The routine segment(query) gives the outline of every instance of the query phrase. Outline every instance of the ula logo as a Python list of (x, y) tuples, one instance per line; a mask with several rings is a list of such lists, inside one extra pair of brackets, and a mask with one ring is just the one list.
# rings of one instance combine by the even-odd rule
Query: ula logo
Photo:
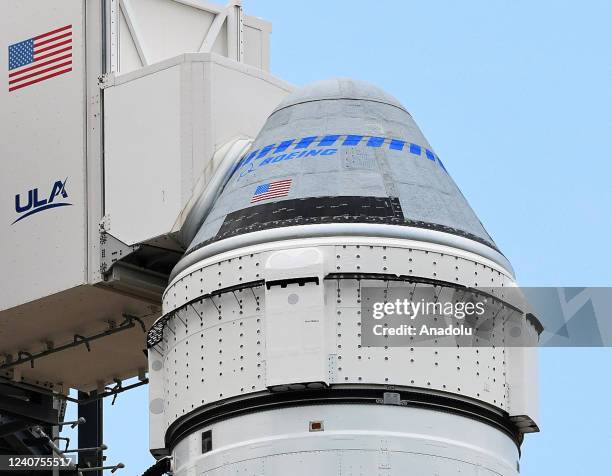
[(73, 205), (63, 200), (68, 199), (68, 194), (66, 190), (67, 177), (64, 181), (59, 180), (55, 182), (49, 194), (45, 196), (40, 193), (38, 188), (31, 189), (27, 193), (27, 199), (21, 194), (15, 195), (15, 210), (20, 216), (11, 224), (14, 224), (23, 219), (36, 213), (52, 208)]

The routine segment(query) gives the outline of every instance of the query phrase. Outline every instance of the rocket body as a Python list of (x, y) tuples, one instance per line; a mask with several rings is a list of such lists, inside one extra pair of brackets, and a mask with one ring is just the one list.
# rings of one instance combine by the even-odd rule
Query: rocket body
[[(329, 80), (297, 90), (277, 107), (249, 149), (237, 160), (181, 261), (177, 264), (163, 298), (164, 314), (149, 333), (151, 450), (155, 455), (171, 454), (176, 475), (378, 474), (382, 475), (431, 474), (516, 475), (523, 433), (537, 430), (536, 360), (533, 349), (500, 345), (465, 348), (453, 346), (363, 346), (361, 309), (365, 288), (406, 288), (418, 282), (433, 287), (515, 287), (512, 269), (409, 114), (397, 100), (370, 84), (349, 80)], [(537, 331), (528, 338), (537, 343)]]

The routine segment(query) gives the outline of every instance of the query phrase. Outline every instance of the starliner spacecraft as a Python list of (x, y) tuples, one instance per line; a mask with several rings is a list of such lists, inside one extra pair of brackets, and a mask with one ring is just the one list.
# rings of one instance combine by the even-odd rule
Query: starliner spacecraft
[[(0, 288), (0, 454), (63, 455), (69, 449), (80, 455), (72, 470), (100, 476), (104, 469), (121, 470), (104, 438), (102, 400), (148, 383), (149, 447), (157, 462), (146, 475), (207, 476), (355, 475), (517, 476), (524, 433), (538, 431), (537, 358), (534, 347), (542, 327), (510, 291), (517, 288), (512, 267), (483, 226), (448, 172), (469, 165), (437, 154), (402, 103), (374, 85), (353, 79), (328, 79), (298, 88), (269, 73), (270, 23), (245, 14), (238, 0), (220, 6), (201, 0), (111, 0), (60, 2), (9, 0), (2, 7), (9, 24), (0, 31), (9, 85), (0, 91), (2, 140), (0, 186), (6, 197), (0, 202), (1, 259), (8, 277)], [(402, 292), (420, 303), (463, 305), (485, 296), (487, 318), (472, 339), (478, 345), (459, 345), (463, 337), (434, 332), (425, 339), (389, 335), (393, 327), (377, 324), (386, 334), (372, 333), (370, 307), (382, 310)], [(59, 442), (61, 426), (78, 425), (78, 441), (65, 448)], [(79, 419), (64, 422), (65, 401), (77, 403)], [(461, 318), (461, 330), (470, 325), (470, 317)], [(445, 329), (436, 313), (434, 329)]]
[(349, 79), (330, 79), (295, 90), (276, 107), (253, 142), (238, 153), (228, 151), (215, 188), (207, 191), (186, 222), (191, 244), (174, 269), (163, 297), (163, 315), (149, 331), (150, 418), (151, 450), (159, 455), (172, 454), (174, 474), (323, 475), (455, 475), (516, 475), (519, 470), (519, 450), (524, 432), (537, 430), (533, 374), (534, 358), (526, 349), (494, 346), (467, 348), (433, 346), (371, 347), (362, 345), (361, 288), (396, 283), (455, 283), (458, 287), (514, 286), (513, 272), (407, 110), (395, 98), (371, 84)]

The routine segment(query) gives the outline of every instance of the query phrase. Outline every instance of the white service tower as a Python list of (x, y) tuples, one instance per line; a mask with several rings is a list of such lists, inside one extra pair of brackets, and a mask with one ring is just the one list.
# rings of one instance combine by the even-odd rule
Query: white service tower
[[(294, 91), (276, 107), (253, 143), (242, 150), (236, 146), (219, 159), (218, 176), (193, 208), (184, 228), (191, 244), (174, 269), (163, 297), (163, 315), (149, 331), (150, 443), (154, 455), (171, 455), (175, 475), (457, 475), (517, 475), (522, 434), (537, 430), (537, 387), (534, 349), (496, 345), (467, 348), (454, 346), (372, 347), (362, 346), (361, 300), (363, 287), (414, 286), (515, 287), (512, 268), (489, 236), (408, 112), (396, 99), (368, 83), (344, 79), (322, 81)], [(528, 343), (538, 342), (537, 322), (528, 324)]]

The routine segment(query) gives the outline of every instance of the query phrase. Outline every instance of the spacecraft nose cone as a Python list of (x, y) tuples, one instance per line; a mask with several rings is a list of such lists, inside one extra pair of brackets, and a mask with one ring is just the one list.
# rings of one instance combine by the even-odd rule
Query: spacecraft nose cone
[(291, 106), (312, 101), (335, 100), (365, 100), (387, 104), (405, 110), (402, 104), (394, 97), (378, 87), (370, 83), (365, 81), (346, 78), (333, 78), (325, 80), (317, 81), (296, 90), (285, 98), (273, 112)]
[(242, 157), (188, 249), (188, 254), (214, 244), (218, 250), (226, 239), (234, 239), (232, 247), (248, 245), (250, 239), (258, 243), (298, 237), (363, 235), (407, 238), (448, 244), (459, 247), (456, 242), (475, 243), (478, 248), (501, 258), (491, 258), (511, 269), (457, 186), (411, 116), (397, 99), (367, 82), (345, 79), (331, 79), (314, 83), (294, 91), (271, 114), (249, 151)]

